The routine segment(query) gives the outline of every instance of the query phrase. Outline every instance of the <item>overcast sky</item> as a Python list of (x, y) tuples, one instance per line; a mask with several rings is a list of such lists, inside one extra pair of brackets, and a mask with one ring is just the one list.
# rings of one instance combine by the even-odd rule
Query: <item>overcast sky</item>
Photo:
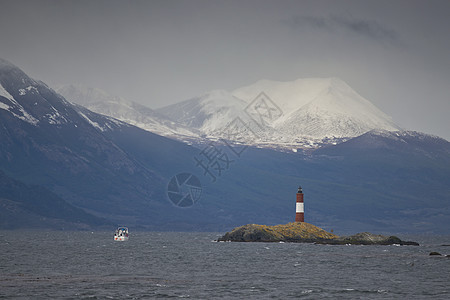
[(403, 128), (439, 135), (450, 141), (450, 1), (392, 1), (346, 1), (336, 0), (330, 1), (238, 0), (234, 1), (192, 0), (128, 1), (0, 0), (0, 56), (18, 66), (31, 76), (52, 85), (74, 83), (100, 88), (112, 94), (156, 108), (181, 101), (214, 89), (233, 90), (261, 79), (288, 81), (304, 77), (338, 77), (393, 118)]

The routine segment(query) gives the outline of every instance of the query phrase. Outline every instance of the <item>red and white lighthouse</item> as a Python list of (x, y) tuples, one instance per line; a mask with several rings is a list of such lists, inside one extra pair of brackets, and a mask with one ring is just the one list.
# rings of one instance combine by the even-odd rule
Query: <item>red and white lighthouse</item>
[(304, 203), (303, 194), (301, 186), (300, 185), (297, 192), (296, 203), (296, 213), (295, 222), (304, 222)]

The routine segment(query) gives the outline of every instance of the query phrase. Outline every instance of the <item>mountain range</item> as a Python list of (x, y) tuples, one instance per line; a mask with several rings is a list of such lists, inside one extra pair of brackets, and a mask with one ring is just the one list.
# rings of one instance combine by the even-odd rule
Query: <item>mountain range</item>
[(136, 103), (115, 97), (97, 89), (71, 85), (58, 88), (58, 92), (70, 101), (80, 104), (98, 113), (110, 116), (152, 132), (187, 142), (195, 141), (225, 139), (254, 146), (279, 149), (314, 149), (325, 144), (334, 143), (358, 136), (373, 129), (400, 130), (399, 126), (394, 123), (391, 118), (358, 94), (339, 78), (308, 78), (287, 82), (261, 80), (252, 85), (240, 88), (234, 91), (216, 90), (208, 92), (200, 96), (161, 108), (155, 111)]
[[(255, 223), (273, 225), (292, 221), (295, 215), (295, 195), (298, 185), (302, 185), (305, 195), (305, 221), (339, 233), (359, 231), (448, 233), (450, 226), (450, 143), (442, 138), (417, 132), (399, 130), (389, 117), (359, 98), (337, 79), (320, 79), (320, 88), (310, 87), (309, 103), (293, 105), (291, 100), (281, 100), (270, 88), (254, 96), (248, 88), (233, 92), (217, 91), (163, 109), (146, 111), (123, 99), (116, 99), (114, 105), (98, 103), (97, 107), (110, 110), (116, 117), (92, 111), (92, 100), (101, 96), (86, 98), (83, 106), (51, 89), (44, 83), (31, 78), (13, 64), (0, 59), (0, 204), (4, 209), (0, 215), (1, 228), (56, 228), (61, 229), (108, 228), (114, 224), (127, 225), (135, 230), (180, 230), (225, 231), (242, 224)], [(306, 143), (290, 142), (289, 146), (298, 149), (310, 144), (309, 151), (280, 151), (275, 145), (287, 146), (277, 141), (266, 147), (260, 145), (272, 143), (264, 138), (276, 138), (276, 128), (303, 114), (298, 110), (308, 104), (326, 109), (322, 104), (332, 100), (329, 95), (341, 95), (343, 108), (358, 100), (364, 109), (372, 112), (371, 122), (382, 122), (387, 128), (358, 127), (352, 126), (359, 120), (348, 117), (350, 127), (325, 137), (319, 134), (298, 136)], [(156, 121), (153, 126), (161, 130), (160, 134), (134, 126), (136, 111)], [(187, 188), (193, 204), (180, 206), (171, 195), (185, 195)], [(281, 91), (280, 83), (258, 83)], [(358, 115), (361, 106), (357, 104), (347, 116)], [(239, 136), (229, 130), (234, 123), (236, 130), (245, 129)], [(127, 123), (123, 121), (130, 106), (133, 112)], [(343, 99), (346, 93), (355, 99)], [(263, 113), (258, 107), (270, 108)], [(335, 113), (337, 104), (329, 107)], [(230, 135), (238, 141), (226, 140)], [(119, 119), (122, 107), (126, 112)], [(243, 142), (251, 134), (253, 139)]]
[(178, 136), (179, 139), (192, 136), (198, 136), (199, 133), (188, 128), (175, 121), (170, 120), (165, 116), (160, 114), (154, 110), (138, 103), (126, 100), (119, 97), (110, 95), (104, 91), (97, 88), (87, 87), (71, 84), (59, 86), (56, 91), (72, 102), (80, 105), (94, 112), (109, 116), (127, 123), (157, 134), (167, 136)]

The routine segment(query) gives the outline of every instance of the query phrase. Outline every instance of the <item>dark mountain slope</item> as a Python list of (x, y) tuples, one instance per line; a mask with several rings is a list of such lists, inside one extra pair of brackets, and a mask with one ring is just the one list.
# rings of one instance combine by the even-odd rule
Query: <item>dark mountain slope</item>
[[(42, 185), (50, 189), (74, 205), (108, 216), (113, 219), (120, 215), (134, 214), (134, 209), (144, 209), (149, 205), (142, 199), (149, 199), (155, 192), (154, 186), (161, 186), (163, 181), (160, 176), (145, 168), (136, 160), (128, 155), (104, 135), (104, 131), (128, 125), (90, 112), (70, 104), (44, 84), (33, 80), (20, 70), (3, 61), (0, 70), (0, 84), (7, 93), (0, 94), (0, 101), (3, 108), (0, 111), (0, 167), (13, 177), (30, 184)], [(123, 203), (124, 199), (134, 202), (134, 208), (130, 210)]]
[(29, 228), (54, 228), (70, 230), (80, 229), (84, 229), (101, 226), (112, 226), (113, 223), (89, 214), (84, 211), (69, 204), (53, 193), (45, 188), (38, 186), (29, 186), (23, 183), (8, 177), (7, 175), (0, 171), (0, 227), (6, 229)]

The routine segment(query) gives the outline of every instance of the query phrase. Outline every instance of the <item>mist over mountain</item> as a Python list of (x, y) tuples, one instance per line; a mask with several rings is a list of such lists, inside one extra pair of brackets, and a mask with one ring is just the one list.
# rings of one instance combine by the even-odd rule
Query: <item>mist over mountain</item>
[(126, 100), (122, 98), (110, 95), (106, 92), (97, 88), (87, 87), (79, 85), (64, 85), (59, 87), (55, 90), (69, 101), (83, 106), (94, 112), (112, 117), (151, 132), (165, 136), (179, 136), (180, 139), (187, 136), (197, 137), (199, 133), (169, 119), (165, 116), (145, 106), (138, 103)]
[(116, 118), (149, 131), (186, 142), (225, 139), (254, 146), (286, 150), (301, 148), (306, 149), (313, 149), (326, 144), (338, 143), (374, 129), (395, 131), (401, 129), (390, 117), (358, 94), (339, 78), (306, 78), (288, 82), (282, 82), (263, 80), (231, 92), (220, 90), (211, 91), (197, 97), (161, 108), (155, 111), (142, 105), (112, 96), (98, 89), (71, 85), (60, 87), (57, 91), (70, 101), (83, 105), (93, 111)]
[(262, 90), (282, 109), (283, 115), (274, 121), (273, 127), (278, 131), (293, 136), (303, 135), (315, 138), (336, 137), (355, 137), (373, 129), (390, 130), (396, 130), (400, 129), (389, 116), (377, 108), (369, 101), (358, 94), (343, 81), (337, 78), (306, 78), (288, 82), (283, 82), (264, 80), (259, 81), (252, 85), (235, 90), (233, 95), (251, 102)]
[(180, 123), (186, 126), (200, 130), (204, 134), (209, 136), (220, 135), (220, 131), (224, 129), (231, 121), (238, 117), (245, 118), (244, 108), (247, 106), (246, 102), (233, 96), (228, 92), (224, 90), (216, 90), (204, 94), (198, 97), (177, 103), (157, 110), (157, 111), (173, 120), (176, 120)]
[[(267, 130), (289, 121), (294, 115), (284, 115), (292, 102), (278, 103), (275, 95), (268, 90), (249, 102), (225, 91), (215, 91), (168, 108), (160, 120), (173, 127), (199, 131), (208, 142), (194, 147), (178, 140), (179, 135), (168, 138), (70, 102), (42, 82), (32, 79), (9, 62), (0, 59), (0, 189), (2, 228), (45, 227), (82, 229), (121, 223), (136, 229), (224, 231), (246, 223), (278, 224), (292, 221), (295, 215), (295, 193), (299, 184), (305, 192), (305, 221), (338, 232), (370, 231), (383, 232), (423, 232), (448, 233), (450, 214), (450, 143), (442, 138), (411, 131), (391, 131), (395, 126), (374, 130), (333, 143), (314, 144), (307, 152), (278, 151), (276, 147), (261, 147), (257, 139), (274, 133)], [(178, 174), (190, 174), (198, 178), (201, 195), (192, 206), (182, 207), (175, 205), (168, 195), (174, 178), (183, 178)], [(239, 125), (258, 135), (248, 144), (225, 143), (217, 139), (226, 137), (229, 119), (243, 121)], [(344, 106), (357, 100), (380, 124), (390, 124), (383, 114), (356, 96), (354, 100), (342, 99)], [(331, 100), (323, 90), (330, 86), (330, 80), (319, 80), (318, 96), (307, 103), (323, 107), (321, 103)], [(103, 109), (115, 108), (110, 113), (119, 113), (129, 103), (120, 99), (102, 108), (108, 97), (97, 105)], [(263, 105), (264, 100), (275, 118), (260, 113), (251, 102)], [(86, 106), (93, 105), (91, 100), (101, 98), (101, 96), (84, 99)], [(143, 110), (130, 106), (133, 114)], [(187, 190), (180, 186), (180, 195)], [(154, 116), (159, 116), (163, 113), (158, 110)], [(336, 106), (330, 106), (334, 113)]]

